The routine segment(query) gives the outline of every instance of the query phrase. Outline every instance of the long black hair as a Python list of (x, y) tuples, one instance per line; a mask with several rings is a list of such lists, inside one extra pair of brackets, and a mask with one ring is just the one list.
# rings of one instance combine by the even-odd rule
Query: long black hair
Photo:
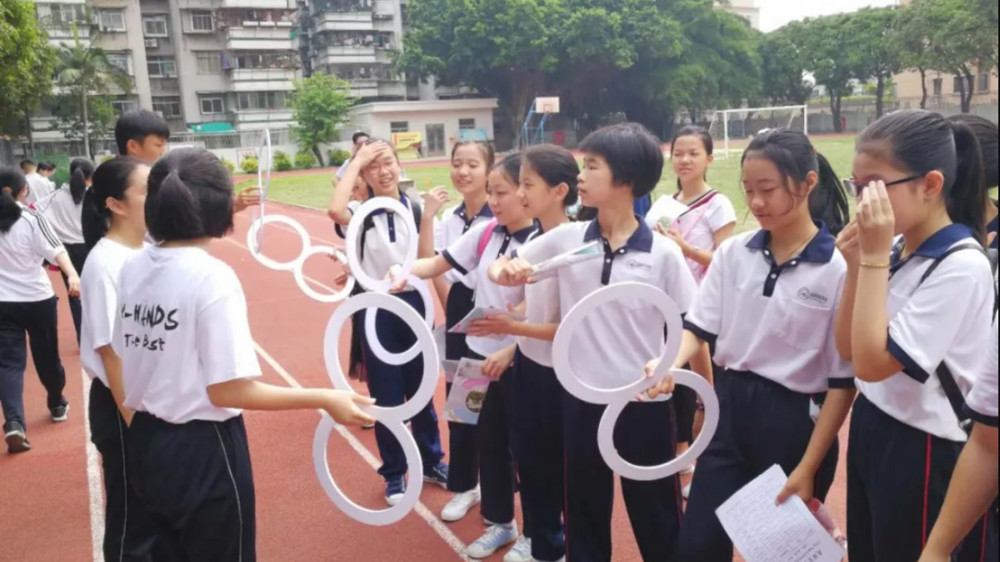
[(226, 168), (214, 154), (203, 149), (187, 148), (172, 151), (153, 166), (150, 172), (145, 213), (147, 228), (154, 239), (164, 242), (190, 240), (201, 238), (221, 238), (233, 228), (233, 186), (231, 176)]
[(1000, 143), (998, 125), (987, 119), (976, 115), (966, 114), (958, 114), (949, 119), (954, 123), (964, 123), (974, 132), (980, 144), (983, 161), (984, 179), (987, 188), (994, 188), (1000, 185), (1000, 164), (998, 160), (1000, 156)]
[(749, 158), (765, 158), (774, 164), (782, 174), (784, 189), (794, 197), (799, 197), (788, 184), (790, 179), (797, 185), (804, 184), (809, 173), (817, 173), (818, 181), (808, 200), (810, 214), (814, 219), (823, 221), (832, 234), (836, 235), (846, 226), (850, 218), (849, 202), (841, 181), (826, 158), (817, 152), (806, 135), (800, 131), (784, 129), (773, 129), (755, 137), (742, 156), (741, 165)]
[(578, 201), (578, 179), (580, 172), (579, 166), (575, 158), (569, 150), (555, 145), (543, 144), (531, 147), (524, 151), (522, 156), (523, 160), (522, 165), (530, 168), (536, 173), (552, 188), (564, 183), (569, 187), (562, 205), (567, 208), (573, 206)]
[(82, 203), (87, 187), (87, 181), (93, 177), (95, 170), (94, 164), (90, 160), (83, 158), (75, 158), (70, 164), (70, 190), (74, 203), (78, 205)]
[(102, 163), (93, 173), (93, 183), (91, 188), (84, 193), (81, 220), (85, 243), (88, 248), (92, 248), (105, 236), (111, 225), (111, 212), (107, 205), (108, 198), (119, 200), (124, 200), (126, 191), (130, 186), (130, 180), (137, 167), (145, 164), (134, 157), (120, 156)]
[(982, 150), (975, 131), (965, 122), (948, 120), (939, 114), (924, 110), (904, 110), (887, 115), (866, 128), (858, 138), (856, 151), (887, 159), (896, 167), (916, 175), (925, 175), (933, 171), (939, 171), (944, 175), (943, 198), (948, 213), (953, 222), (966, 225), (981, 243), (985, 243), (986, 237), (984, 221), (987, 197)]
[(22, 210), (17, 200), (21, 193), (25, 189), (27, 182), (22, 171), (15, 167), (1, 166), (0, 171), (0, 233), (7, 233), (21, 216)]

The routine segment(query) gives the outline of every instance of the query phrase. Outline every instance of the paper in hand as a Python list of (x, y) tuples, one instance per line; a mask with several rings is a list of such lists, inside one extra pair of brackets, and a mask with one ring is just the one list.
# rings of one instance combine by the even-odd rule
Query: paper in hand
[(776, 499), (787, 482), (787, 477), (779, 466), (775, 465), (735, 494), (716, 511), (718, 518), (737, 549), (747, 562), (841, 562), (845, 555), (844, 551), (798, 496), (793, 496), (782, 505), (776, 505)]
[(600, 245), (596, 240), (571, 251), (561, 254), (532, 267), (532, 279), (536, 281), (554, 276), (559, 269), (576, 264), (581, 262), (599, 258), (603, 255)]
[[(525, 319), (522, 315), (504, 310), (492, 308), (484, 308), (476, 307), (465, 317), (453, 326), (448, 332), (455, 334), (463, 334), (467, 332), (472, 322), (495, 316), (499, 316), (504, 315), (509, 316), (519, 321)], [(507, 337), (505, 336), (497, 336), (500, 337)]]
[(654, 230), (658, 223), (664, 223), (667, 229), (681, 216), (689, 210), (689, 208), (669, 195), (663, 195), (652, 206), (645, 217), (645, 221), (648, 227)]
[(482, 374), (482, 361), (478, 361), (464, 358), (460, 362), (445, 406), (444, 417), (446, 421), (473, 425), (477, 424), (478, 420), (491, 380)]

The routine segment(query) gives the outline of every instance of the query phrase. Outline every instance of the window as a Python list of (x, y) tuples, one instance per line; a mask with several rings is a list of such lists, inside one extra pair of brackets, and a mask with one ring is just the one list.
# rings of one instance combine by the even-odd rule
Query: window
[(409, 126), (408, 122), (390, 122), (390, 133), (400, 133), (409, 132)]
[(225, 112), (224, 107), (224, 101), (222, 95), (208, 95), (200, 96), (201, 114), (220, 114)]
[(152, 15), (143, 17), (143, 23), (144, 35), (147, 37), (168, 37), (167, 19), (167, 15)]
[(980, 68), (978, 76), (978, 80), (977, 91), (982, 92), (990, 92), (990, 71), (984, 68)]
[(943, 78), (935, 78), (933, 81), (933, 95), (937, 96), (941, 96), (943, 93)]
[(221, 57), (221, 53), (216, 51), (197, 52), (196, 54), (198, 74), (216, 74), (222, 72)]
[(126, 53), (107, 53), (106, 55), (109, 63), (115, 67), (132, 76), (133, 72), (130, 55)]
[(180, 102), (180, 98), (173, 96), (164, 96), (160, 97), (152, 97), (152, 106), (153, 110), (162, 114), (165, 119), (177, 118), (181, 117)]
[(953, 92), (956, 93), (965, 92), (967, 93), (971, 91), (973, 85), (971, 80), (967, 80), (964, 76), (954, 76)]
[(476, 128), (475, 119), (473, 118), (465, 118), (463, 119), (459, 119), (459, 130), (473, 130)]
[(110, 101), (117, 115), (120, 115), (127, 112), (134, 111), (138, 109), (137, 103), (133, 100), (127, 99), (118, 99)]
[(126, 32), (124, 10), (105, 9), (97, 12), (100, 30), (104, 32)]
[(147, 57), (147, 64), (148, 72), (150, 77), (176, 77), (176, 67), (174, 59), (166, 57)]
[(190, 29), (195, 32), (211, 32), (215, 30), (214, 20), (212, 12), (206, 11), (192, 11), (190, 15)]
[(48, 24), (53, 27), (68, 27), (74, 22), (81, 22), (85, 21), (84, 7), (80, 5), (58, 4), (49, 4)]
[(237, 94), (237, 106), (239, 110), (281, 109), (285, 107), (285, 96), (283, 92), (250, 92)]

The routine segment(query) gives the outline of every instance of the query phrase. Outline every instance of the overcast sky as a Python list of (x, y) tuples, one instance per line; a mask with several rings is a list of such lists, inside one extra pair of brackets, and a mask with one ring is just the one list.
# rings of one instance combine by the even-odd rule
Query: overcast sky
[(757, 4), (761, 10), (761, 28), (765, 31), (771, 31), (791, 21), (817, 16), (854, 11), (864, 7), (896, 5), (897, 0), (756, 0)]

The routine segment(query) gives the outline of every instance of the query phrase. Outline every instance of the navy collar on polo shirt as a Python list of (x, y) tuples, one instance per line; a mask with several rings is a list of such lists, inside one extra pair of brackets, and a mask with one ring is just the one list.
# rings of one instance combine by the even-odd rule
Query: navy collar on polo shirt
[(532, 233), (536, 231), (539, 227), (538, 222), (533, 222), (531, 226), (525, 228), (512, 233), (510, 233), (506, 227), (498, 224), (494, 227), (493, 232), (505, 235), (506, 236), (510, 236), (517, 240), (519, 243), (524, 244)]
[[(639, 225), (637, 229), (626, 242), (624, 248), (648, 253), (652, 251), (653, 237), (653, 233), (641, 218), (636, 216)], [(592, 220), (585, 233), (584, 241), (589, 242), (595, 240), (604, 240), (598, 220)]]
[[(454, 209), (454, 214), (466, 221), (469, 221), (470, 217), (468, 217), (465, 203), (463, 201)], [(494, 217), (492, 211), (487, 204), (484, 204), (478, 214), (471, 218), (483, 217), (490, 218)]]
[[(792, 266), (797, 261), (805, 261), (815, 263), (829, 263), (835, 255), (836, 239), (822, 221), (816, 221), (815, 224), (820, 230), (798, 256), (793, 257), (789, 262)], [(764, 251), (766, 256), (770, 254), (769, 244), (771, 240), (771, 232), (762, 229), (758, 232), (746, 243), (747, 248)]]
[(967, 238), (974, 236), (972, 230), (964, 224), (954, 223), (939, 230), (925, 241), (907, 258), (901, 259), (903, 247), (902, 241), (894, 247), (892, 255), (893, 265), (901, 265), (914, 256), (918, 256), (929, 259), (939, 259), (955, 244)]
[[(410, 204), (408, 199), (401, 189), (399, 191), (399, 201), (404, 207), (404, 208), (410, 209)], [(371, 213), (369, 216), (375, 216), (383, 214), (392, 214), (392, 212), (386, 209), (382, 208)], [(372, 188), (370, 186), (368, 189), (369, 198), (374, 198), (376, 197)], [(387, 196), (381, 196), (384, 197), (389, 197)]]

